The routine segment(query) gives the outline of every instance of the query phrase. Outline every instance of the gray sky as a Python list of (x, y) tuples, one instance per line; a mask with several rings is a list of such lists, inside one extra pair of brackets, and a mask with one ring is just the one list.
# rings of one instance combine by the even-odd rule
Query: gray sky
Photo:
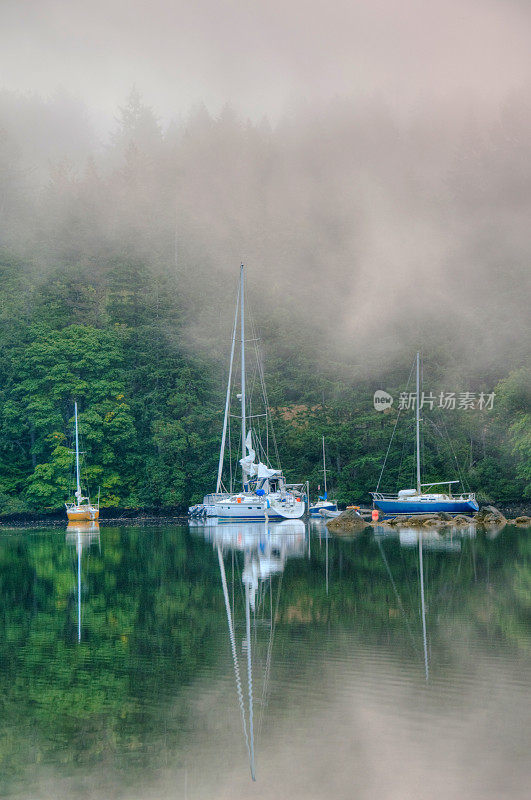
[[(84, 174), (86, 157), (95, 151), (107, 183), (89, 225), (74, 234), (69, 222), (72, 204), (79, 202), (77, 183), (61, 185), (60, 210), (50, 203), (47, 224), (54, 247), (82, 247), (94, 253), (108, 240), (121, 253), (138, 246), (138, 255), (180, 272), (180, 286), (196, 308), (190, 336), (207, 347), (216, 337), (212, 309), (219, 301), (219, 285), (228, 296), (235, 268), (244, 259), (250, 276), (268, 273), (266, 300), (259, 280), (261, 308), (297, 309), (299, 327), (311, 317), (315, 340), (329, 338), (333, 361), (341, 345), (355, 364), (377, 348), (391, 360), (402, 349), (412, 353), (430, 335), (435, 347), (450, 332), (476, 363), (520, 361), (528, 329), (531, 103), (531, 0), (244, 0), (0, 0), (0, 111), (6, 132), (4, 172), (12, 177), (12, 215), (3, 228), (27, 249), (28, 229), (38, 238), (41, 227), (25, 221), (29, 206), (18, 207), (16, 173), (37, 189), (49, 184), (50, 167), (65, 160)], [(183, 116), (202, 102), (217, 119), (198, 113), (176, 130), (190, 134), (176, 139), (172, 164), (148, 148), (157, 173), (122, 196), (120, 170), (113, 172), (123, 154), (98, 145), (117, 129), (116, 116), (134, 84), (162, 121)], [(218, 112), (227, 103), (259, 123), (264, 114), (278, 125), (247, 127)], [(81, 104), (88, 106), (100, 137), (95, 141)], [(90, 181), (80, 181), (87, 205), (91, 203)], [(319, 295), (319, 319), (312, 317)], [(33, 248), (42, 257), (41, 240)]]
[(377, 94), (401, 109), (420, 102), (431, 104), (459, 95), (472, 95), (481, 102), (494, 103), (531, 82), (529, 46), (531, 39), (531, 2), (524, 0), (290, 0), (63, 0), (0, 0), (0, 85), (8, 89), (49, 94), (61, 87), (82, 99), (106, 125), (134, 83), (163, 119), (186, 112), (201, 101), (214, 113), (227, 101), (255, 119), (265, 114), (274, 118), (291, 106), (340, 96), (355, 97)]

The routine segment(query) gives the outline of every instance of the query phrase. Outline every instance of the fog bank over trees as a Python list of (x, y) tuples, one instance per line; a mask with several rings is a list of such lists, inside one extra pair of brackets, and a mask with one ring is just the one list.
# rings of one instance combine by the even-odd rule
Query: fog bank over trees
[(116, 122), (106, 139), (96, 136), (89, 111), (65, 91), (47, 99), (4, 91), (0, 95), (0, 233), (3, 246), (19, 256), (44, 281), (58, 269), (71, 270), (73, 276), (104, 274), (115, 257), (142, 260), (154, 273), (174, 280), (190, 346), (215, 353), (213, 342), (226, 341), (239, 263), (246, 263), (249, 289), (258, 319), (267, 323), (268, 335), (283, 352), (304, 350), (325, 371), (333, 364), (391, 365), (417, 348), (434, 347), (448, 354), (448, 369), (456, 357), (475, 371), (488, 369), (495, 378), (523, 361), (528, 333), (529, 252), (531, 103), (525, 91), (508, 96), (495, 110), (474, 100), (434, 105), (416, 104), (406, 114), (379, 97), (357, 102), (338, 99), (294, 108), (275, 123), (247, 121), (228, 105), (215, 117), (201, 107), (165, 125), (135, 88), (116, 112)]

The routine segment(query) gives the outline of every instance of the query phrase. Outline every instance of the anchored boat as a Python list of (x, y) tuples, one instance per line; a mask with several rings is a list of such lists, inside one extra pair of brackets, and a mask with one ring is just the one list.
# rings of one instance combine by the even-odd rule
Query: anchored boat
[(80, 477), (79, 443), (77, 402), (75, 402), (75, 446), (76, 468), (76, 483), (75, 500), (70, 502), (65, 502), (67, 516), (69, 521), (93, 521), (99, 519), (99, 498), (97, 506), (93, 505), (90, 501), (89, 495), (83, 496), (81, 488)]
[[(415, 404), (416, 418), (416, 488), (400, 490), (397, 494), (385, 494), (377, 490), (371, 493), (375, 507), (387, 515), (404, 514), (408, 515), (444, 512), (451, 514), (465, 514), (478, 511), (479, 507), (474, 494), (470, 492), (452, 493), (452, 487), (462, 481), (455, 480), (427, 483), (421, 483), (420, 449), (420, 353), (416, 355), (416, 400)], [(435, 490), (438, 486), (447, 487), (447, 491)], [(381, 480), (385, 466), (385, 462), (379, 479)]]
[[(262, 364), (256, 349), (257, 361), (256, 374), (261, 388), (263, 409), (253, 414), (246, 393), (246, 355), (244, 271), (243, 263), (240, 268), (240, 285), (236, 304), (222, 434), (215, 492), (205, 496), (202, 503), (189, 508), (189, 515), (194, 518), (209, 517), (244, 520), (289, 519), (301, 518), (305, 511), (304, 484), (288, 484), (280, 468), (271, 467), (268, 456), (269, 432), (271, 417), (268, 405)], [(242, 477), (241, 491), (234, 491), (232, 484), (232, 467), (228, 492), (224, 486), (222, 479), (227, 439), (230, 447), (230, 418), (238, 415), (241, 423), (241, 457), (239, 461)], [(240, 330), (241, 360), (241, 384), (237, 399), (240, 404), (240, 415), (231, 414), (232, 379), (238, 318)], [(257, 420), (256, 425), (260, 425), (259, 418), (264, 419), (266, 443), (265, 449), (261, 440), (247, 425), (248, 421)], [(273, 429), (272, 435), (277, 461), (278, 455)], [(256, 345), (257, 337), (251, 339)], [(260, 455), (257, 461), (257, 450)]]
[[(323, 496), (319, 496), (317, 501), (310, 505), (310, 516), (316, 517), (323, 516), (335, 516), (339, 513), (337, 507), (337, 503), (333, 501), (328, 500), (327, 485), (326, 459), (325, 448), (325, 441), (323, 435), (322, 440), (323, 470), (324, 476), (324, 492)], [(331, 512), (329, 514), (323, 512)]]

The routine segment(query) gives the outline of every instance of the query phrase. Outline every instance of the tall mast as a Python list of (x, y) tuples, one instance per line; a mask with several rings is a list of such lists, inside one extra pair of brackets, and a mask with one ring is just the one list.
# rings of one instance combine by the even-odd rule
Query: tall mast
[(324, 496), (326, 500), (327, 498), (327, 490), (326, 469), (325, 448), (325, 444), (324, 435), (322, 438), (323, 466), (324, 476)]
[(229, 372), (226, 396), (223, 430), (220, 450), (217, 481), (216, 488), (216, 494), (220, 491), (221, 482), (224, 458), (224, 453), (229, 412), (233, 362), (234, 357), (236, 333), (238, 311), (239, 307), (240, 293), (238, 293), (236, 305), (233, 329), (231, 350)]
[(78, 499), (78, 503), (80, 502), (81, 494), (80, 479), (79, 456), (79, 448), (78, 425), (77, 400), (75, 403), (75, 435), (76, 457), (76, 481), (77, 487), (76, 496)]
[[(240, 272), (240, 307), (241, 315), (240, 322), (241, 344), (241, 381), (242, 431), (242, 458), (246, 458), (246, 408), (245, 385), (245, 336), (244, 313), (244, 265), (241, 263)], [(245, 474), (242, 469), (242, 483), (244, 491), (246, 486), (245, 481)]]
[(416, 364), (416, 459), (417, 481), (417, 493), (420, 494), (421, 490), (420, 456), (420, 355), (417, 351)]

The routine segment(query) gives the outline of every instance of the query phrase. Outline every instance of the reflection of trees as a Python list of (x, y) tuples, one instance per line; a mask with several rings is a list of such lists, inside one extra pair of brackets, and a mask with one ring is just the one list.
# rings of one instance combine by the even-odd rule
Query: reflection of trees
[[(461, 539), (459, 551), (424, 549), (424, 567), (428, 631), (434, 648), (441, 645), (437, 632), (458, 613), (467, 625), (472, 624), (477, 634), (496, 638), (501, 642), (523, 647), (525, 643), (525, 621), (529, 606), (529, 585), (531, 573), (527, 564), (529, 546), (525, 534), (508, 529), (492, 542), (484, 535)], [(410, 657), (412, 648), (405, 631), (405, 621), (376, 538), (370, 531), (349, 542), (333, 538), (329, 543), (329, 594), (325, 586), (326, 559), (325, 546), (312, 546), (310, 563), (301, 560), (288, 563), (279, 612), (284, 623), (306, 624), (311, 630), (310, 635), (321, 637), (321, 625), (335, 624), (355, 627), (365, 641), (375, 643), (385, 641), (403, 650), (405, 656)], [(420, 626), (418, 547), (402, 547), (397, 536), (384, 539), (381, 543), (408, 619)]]
[[(227, 655), (226, 622), (217, 555), (210, 545), (183, 529), (101, 529), (101, 556), (95, 547), (82, 565), (83, 639), (77, 643), (76, 553), (61, 534), (49, 532), (0, 538), (0, 671), (3, 729), (0, 739), (2, 781), (27, 773), (29, 781), (38, 761), (60, 763), (67, 774), (78, 764), (105, 765), (106, 770), (124, 770), (133, 782), (137, 769), (156, 770), (171, 751), (173, 759), (190, 714), (184, 690), (204, 666)], [(397, 537), (380, 541), (404, 609), (402, 613), (377, 541), (371, 532), (349, 542), (333, 538), (328, 541), (328, 595), (326, 591), (326, 544), (313, 537), (310, 558), (287, 558), (276, 618), (275, 648), (289, 648), (302, 670), (328, 628), (347, 631), (368, 646), (390, 648), (422, 676), (418, 583), (418, 549), (401, 546)], [(528, 532), (508, 528), (493, 540), (481, 534), (473, 539), (462, 538), (460, 552), (424, 549), (428, 639), (431, 650), (430, 675), (447, 669), (458, 656), (455, 644), (472, 636), (489, 648), (524, 648), (531, 582)], [(416, 648), (407, 629), (404, 614), (408, 617)], [(341, 635), (331, 639), (329, 647), (336, 647)]]
[[(21, 773), (26, 765), (58, 756), (67, 764), (104, 760), (118, 766), (156, 768), (163, 754), (143, 751), (143, 741), (160, 728), (168, 698), (172, 700), (172, 719), (165, 724), (170, 738), (178, 737), (178, 720), (184, 712), (179, 690), (192, 679), (198, 664), (206, 662), (213, 651), (204, 645), (211, 640), (221, 602), (212, 589), (215, 564), (192, 556), (188, 537), (149, 531), (106, 529), (102, 535), (102, 554), (83, 563), (83, 581), (91, 587), (83, 593), (83, 639), (77, 643), (76, 550), (58, 543), (57, 534), (26, 537), (16, 545), (6, 540), (0, 546), (2, 628), (0, 638), (2, 696), (9, 734), (0, 743), (0, 757), (5, 775)], [(28, 739), (27, 724), (33, 726)]]

